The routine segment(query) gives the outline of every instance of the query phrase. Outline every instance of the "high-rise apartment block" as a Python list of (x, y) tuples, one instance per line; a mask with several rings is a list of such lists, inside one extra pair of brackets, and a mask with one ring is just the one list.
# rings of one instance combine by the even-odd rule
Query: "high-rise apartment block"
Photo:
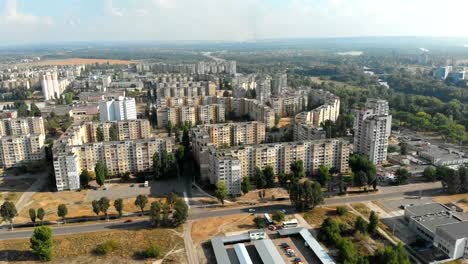
[(157, 113), (158, 127), (162, 128), (166, 127), (169, 123), (174, 126), (177, 126), (183, 124), (189, 124), (192, 126), (199, 124), (207, 124), (220, 123), (225, 122), (225, 109), (224, 105), (220, 104), (215, 104), (201, 105), (195, 104), (197, 105), (191, 105), (168, 107), (161, 107), (157, 109)]
[(0, 120), (0, 166), (7, 168), (17, 166), (23, 163), (36, 161), (44, 159), (45, 154), (43, 149), (45, 138), (45, 131), (42, 117), (30, 117), (26, 118), (9, 118)]
[(281, 92), (288, 87), (287, 82), (287, 74), (285, 73), (279, 73), (275, 75), (271, 82), (271, 92), (273, 96), (279, 96), (283, 93)]
[(388, 139), (391, 133), (391, 129), (392, 117), (389, 113), (389, 108), (387, 100), (369, 99), (366, 104), (366, 108), (356, 111), (355, 116), (355, 126), (354, 147), (354, 151), (357, 153), (365, 154), (374, 164), (381, 164), (386, 160), (387, 156)]
[(348, 158), (349, 160), (349, 144), (340, 139), (329, 139), (322, 140), (254, 145), (248, 146), (239, 146), (226, 149), (211, 149), (209, 156), (208, 174), (210, 182), (214, 184), (220, 181), (224, 182), (230, 195), (240, 195), (242, 177), (252, 177), (256, 167), (262, 169), (269, 165), (272, 167), (275, 174), (284, 173), (290, 173), (290, 164), (301, 159), (304, 163), (304, 168), (307, 173), (316, 173), (320, 165), (328, 166), (335, 169), (341, 173), (345, 173), (349, 171)]
[[(128, 121), (106, 122), (103, 123), (95, 122), (87, 122), (70, 127), (65, 133), (54, 145), (53, 153), (54, 157), (54, 168), (56, 180), (57, 191), (72, 190), (76, 190), (80, 189), (79, 175), (83, 169), (93, 170), (98, 160), (103, 161), (110, 175), (119, 175), (127, 172), (134, 173), (152, 170), (152, 157), (157, 151), (160, 155), (165, 151), (171, 152), (174, 146), (174, 142), (173, 138), (151, 138), (149, 131), (150, 128), (148, 120), (132, 120)], [(120, 141), (106, 141), (111, 139), (109, 134), (112, 126), (116, 129), (117, 136)], [(103, 131), (104, 137), (104, 141), (98, 143), (96, 133), (99, 126)]]
[(105, 121), (129, 120), (137, 119), (136, 106), (135, 99), (127, 97), (118, 97), (118, 99), (113, 99), (106, 101), (100, 101), (99, 106), (100, 116), (100, 120), (104, 122)]
[(61, 79), (59, 80), (57, 72), (53, 71), (55, 72), (47, 72), (41, 75), (40, 77), (40, 81), (42, 89), (43, 94), (45, 98), (45, 100), (50, 100), (55, 98), (59, 98), (60, 96), (66, 88), (70, 83), (68, 79)]

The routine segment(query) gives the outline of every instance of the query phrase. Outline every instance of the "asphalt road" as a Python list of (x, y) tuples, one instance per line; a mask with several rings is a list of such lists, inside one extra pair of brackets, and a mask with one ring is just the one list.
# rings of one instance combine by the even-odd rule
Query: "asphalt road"
[[(434, 188), (430, 186), (422, 187), (415, 191), (409, 185), (403, 187), (398, 191), (367, 195), (339, 197), (329, 198), (325, 200), (324, 205), (333, 205), (351, 203), (398, 198), (405, 196), (415, 196), (421, 194), (424, 196), (428, 196), (442, 192), (441, 188)], [(61, 226), (51, 226), (53, 230), (54, 235), (62, 235), (93, 232), (117, 229), (143, 228), (148, 226), (148, 222), (145, 218), (141, 220), (136, 220), (132, 223), (114, 222), (106, 222), (94, 224), (85, 224)], [(294, 213), (294, 209), (290, 206), (285, 204), (278, 204), (274, 205), (256, 206), (244, 208), (222, 209), (223, 210), (192, 208), (189, 219), (194, 220), (211, 217), (215, 217), (232, 215), (246, 213), (262, 213), (271, 212), (284, 209), (288, 213)], [(13, 231), (8, 231), (5, 229), (0, 229), (0, 240), (16, 239), (23, 238), (31, 238), (32, 228), (25, 229), (21, 228)]]

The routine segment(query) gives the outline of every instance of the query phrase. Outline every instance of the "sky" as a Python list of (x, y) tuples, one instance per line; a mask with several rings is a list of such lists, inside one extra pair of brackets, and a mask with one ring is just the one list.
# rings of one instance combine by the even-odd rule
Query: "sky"
[(466, 19), (468, 0), (281, 0), (0, 0), (0, 45), (76, 42), (149, 41), (248, 41), (266, 39), (309, 38), (379, 36), (411, 36), (468, 37), (468, 29)]

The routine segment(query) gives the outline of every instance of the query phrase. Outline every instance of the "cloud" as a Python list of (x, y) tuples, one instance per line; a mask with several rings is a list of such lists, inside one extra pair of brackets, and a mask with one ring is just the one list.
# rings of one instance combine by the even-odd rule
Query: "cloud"
[(51, 18), (47, 17), (40, 18), (32, 14), (25, 13), (21, 13), (17, 11), (17, 1), (15, 0), (6, 0), (5, 2), (4, 13), (2, 17), (0, 17), (0, 21), (5, 22), (3, 23), (20, 24), (28, 24), (37, 23), (52, 24), (53, 22)]
[(112, 0), (105, 0), (105, 2), (104, 2), (107, 13), (113, 16), (120, 17), (124, 16), (123, 15), (123, 12), (119, 9), (115, 8)]

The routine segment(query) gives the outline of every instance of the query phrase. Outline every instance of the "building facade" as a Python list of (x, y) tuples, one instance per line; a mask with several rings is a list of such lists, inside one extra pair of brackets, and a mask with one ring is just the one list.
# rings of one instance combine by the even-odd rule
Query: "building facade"
[(108, 101), (100, 101), (99, 106), (100, 116), (100, 120), (104, 122), (106, 121), (127, 120), (132, 120), (137, 119), (136, 106), (135, 99), (127, 97), (118, 97), (118, 99), (112, 99)]
[(375, 164), (380, 164), (386, 161), (387, 155), (388, 139), (391, 133), (391, 129), (392, 117), (389, 112), (388, 102), (384, 100), (370, 99), (366, 104), (366, 108), (355, 112), (355, 126), (354, 147), (354, 151), (365, 155)]

